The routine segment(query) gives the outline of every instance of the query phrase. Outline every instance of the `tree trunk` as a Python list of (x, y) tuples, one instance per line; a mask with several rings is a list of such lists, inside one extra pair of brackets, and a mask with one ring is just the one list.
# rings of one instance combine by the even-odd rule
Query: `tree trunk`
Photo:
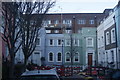
[(24, 63), (24, 73), (26, 71), (26, 67), (28, 58), (26, 57), (25, 56)]
[(14, 80), (15, 76), (14, 75), (14, 66), (15, 68), (14, 63), (15, 58), (12, 54), (10, 63), (9, 68), (9, 78), (13, 80)]

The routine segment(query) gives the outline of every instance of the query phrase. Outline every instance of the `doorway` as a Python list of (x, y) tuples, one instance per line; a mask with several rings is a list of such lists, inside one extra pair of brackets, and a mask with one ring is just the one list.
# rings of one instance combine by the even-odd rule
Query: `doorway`
[(92, 66), (93, 62), (92, 63), (93, 53), (88, 53), (88, 66)]

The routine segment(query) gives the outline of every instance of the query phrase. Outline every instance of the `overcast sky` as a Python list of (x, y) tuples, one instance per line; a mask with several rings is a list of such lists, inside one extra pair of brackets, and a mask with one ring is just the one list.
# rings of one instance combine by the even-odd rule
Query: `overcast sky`
[(119, 0), (57, 0), (56, 3), (56, 4), (50, 11), (50, 13), (57, 13), (55, 12), (60, 13), (62, 12), (63, 13), (101, 13), (105, 10), (104, 9), (108, 8), (106, 9), (113, 8), (117, 5), (118, 1)]

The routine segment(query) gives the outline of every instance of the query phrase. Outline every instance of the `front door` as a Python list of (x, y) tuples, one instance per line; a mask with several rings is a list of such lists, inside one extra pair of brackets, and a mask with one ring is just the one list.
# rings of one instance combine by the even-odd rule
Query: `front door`
[(40, 63), (40, 53), (39, 52), (35, 52), (34, 54), (33, 63), (39, 65), (40, 65), (41, 61)]
[(92, 56), (93, 58), (92, 54), (93, 53), (88, 53), (88, 66), (92, 66)]

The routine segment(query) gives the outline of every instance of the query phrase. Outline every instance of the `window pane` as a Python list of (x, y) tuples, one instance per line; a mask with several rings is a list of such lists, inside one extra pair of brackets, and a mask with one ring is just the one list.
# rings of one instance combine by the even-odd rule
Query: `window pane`
[(68, 38), (66, 41), (66, 45), (69, 46), (70, 46), (70, 40)]
[(93, 45), (92, 40), (92, 38), (88, 38), (87, 43), (88, 46), (92, 46)]
[(74, 44), (75, 46), (79, 46), (79, 40), (78, 39), (74, 39)]
[(73, 25), (72, 24), (72, 20), (63, 20), (63, 24), (65, 24), (69, 26)]
[(50, 53), (49, 56), (49, 61), (53, 61), (53, 53)]
[(50, 39), (50, 45), (53, 45), (53, 39)]
[(56, 30), (53, 32), (58, 33), (59, 33), (59, 30)]
[(74, 61), (76, 61), (76, 62), (80, 60), (78, 60), (79, 56), (78, 53), (75, 53), (75, 57)]
[(89, 22), (90, 24), (94, 24), (94, 20), (90, 20)]
[(112, 43), (115, 42), (115, 31), (114, 27), (111, 31), (111, 41)]
[(110, 42), (110, 35), (108, 31), (106, 34), (106, 44), (109, 44)]
[(112, 62), (114, 62), (114, 51), (111, 51), (112, 58)]
[(61, 61), (61, 57), (62, 57), (60, 52), (59, 54), (58, 52), (58, 61)]
[(36, 45), (40, 45), (40, 40), (41, 39), (37, 38), (36, 43)]
[(66, 53), (66, 61), (70, 61), (70, 53)]
[(60, 21), (56, 20), (55, 19), (54, 24), (59, 24), (59, 22)]
[(85, 20), (78, 20), (78, 24), (85, 24)]
[(61, 39), (58, 39), (58, 45), (61, 45)]
[(46, 30), (46, 33), (51, 33), (51, 30)]
[(75, 61), (78, 61), (78, 58), (75, 58)]

